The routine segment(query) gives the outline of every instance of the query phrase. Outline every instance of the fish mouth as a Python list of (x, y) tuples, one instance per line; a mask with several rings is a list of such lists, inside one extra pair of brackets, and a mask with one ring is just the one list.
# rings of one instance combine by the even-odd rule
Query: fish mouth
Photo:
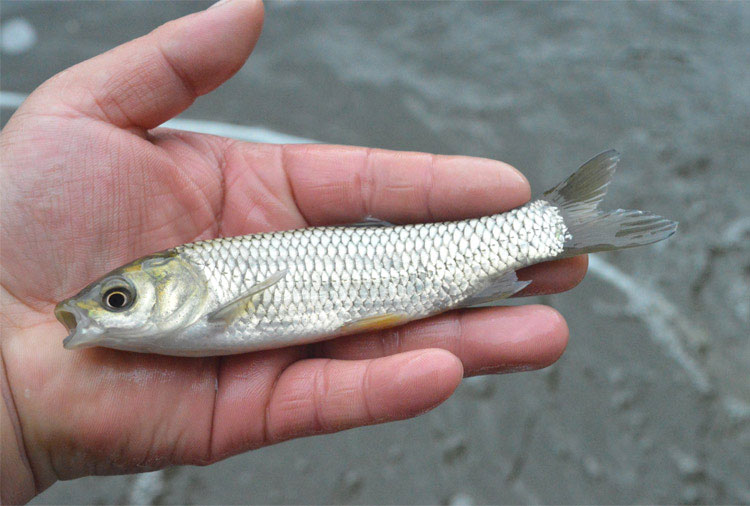
[(69, 332), (74, 330), (77, 325), (77, 320), (74, 313), (61, 308), (55, 310), (55, 315), (58, 320), (64, 325)]
[(92, 345), (92, 341), (101, 335), (97, 332), (89, 326), (85, 324), (91, 320), (75, 305), (68, 301), (64, 301), (56, 306), (54, 312), (55, 316), (65, 327), (69, 334), (63, 341), (63, 347), (67, 349), (74, 349)]

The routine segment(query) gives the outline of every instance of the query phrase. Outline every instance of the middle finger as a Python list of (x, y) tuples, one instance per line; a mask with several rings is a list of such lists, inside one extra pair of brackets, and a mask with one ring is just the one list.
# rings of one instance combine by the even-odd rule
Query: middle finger
[(428, 348), (440, 348), (450, 351), (462, 361), (466, 376), (540, 369), (556, 361), (564, 351), (568, 338), (568, 327), (563, 317), (552, 308), (540, 305), (530, 305), (457, 310), (390, 329), (334, 339), (312, 345), (313, 355), (337, 359), (358, 360), (391, 355), (406, 351)]

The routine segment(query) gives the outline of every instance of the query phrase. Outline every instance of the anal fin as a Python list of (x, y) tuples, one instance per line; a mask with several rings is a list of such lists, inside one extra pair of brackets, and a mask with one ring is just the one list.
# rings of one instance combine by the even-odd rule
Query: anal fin
[(378, 330), (397, 326), (410, 320), (406, 315), (394, 313), (384, 313), (384, 314), (369, 316), (348, 322), (342, 326), (341, 330), (346, 333), (353, 333)]
[(208, 321), (213, 323), (222, 322), (227, 325), (231, 324), (235, 320), (255, 308), (252, 301), (254, 297), (277, 283), (283, 278), (287, 271), (283, 270), (273, 274), (272, 276), (254, 285), (238, 297), (224, 304), (212, 312), (207, 315)]
[(490, 285), (462, 302), (460, 307), (469, 307), (498, 301), (509, 297), (518, 292), (530, 284), (532, 281), (519, 281), (514, 271), (511, 271), (493, 280)]

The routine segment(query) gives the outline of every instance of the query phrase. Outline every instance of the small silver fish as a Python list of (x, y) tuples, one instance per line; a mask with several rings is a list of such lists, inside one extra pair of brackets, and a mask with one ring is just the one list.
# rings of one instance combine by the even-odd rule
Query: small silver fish
[(604, 212), (596, 208), (606, 192), (619, 157), (613, 150), (594, 157), (565, 181), (535, 200), (510, 212), (461, 221), (397, 226), (375, 220), (356, 226), (331, 226), (200, 241), (145, 257), (117, 269), (56, 306), (55, 315), (71, 333), (62, 344), (69, 349), (96, 346), (169, 355), (200, 356), (232, 354), (313, 342), (341, 335), (395, 326), (450, 310), (505, 299), (530, 283), (518, 281), (514, 271), (539, 262), (592, 252), (640, 246), (665, 239), (674, 233), (678, 223), (638, 211), (620, 210)]

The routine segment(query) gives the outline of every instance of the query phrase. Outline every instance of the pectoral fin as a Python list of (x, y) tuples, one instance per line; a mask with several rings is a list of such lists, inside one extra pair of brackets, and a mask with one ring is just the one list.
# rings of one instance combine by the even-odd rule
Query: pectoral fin
[(515, 272), (511, 271), (494, 280), (489, 286), (465, 300), (461, 303), (461, 307), (469, 307), (498, 301), (509, 297), (518, 292), (530, 284), (532, 281), (519, 281)]
[(277, 283), (283, 278), (287, 271), (283, 270), (276, 273), (265, 280), (253, 286), (238, 297), (226, 303), (207, 315), (208, 321), (214, 323), (219, 322), (227, 325), (231, 324), (234, 320), (254, 309), (253, 298), (265, 290)]
[(354, 333), (368, 331), (379, 330), (396, 326), (407, 322), (409, 319), (406, 315), (393, 313), (387, 313), (383, 314), (370, 316), (354, 320), (343, 325), (341, 330), (346, 333)]

